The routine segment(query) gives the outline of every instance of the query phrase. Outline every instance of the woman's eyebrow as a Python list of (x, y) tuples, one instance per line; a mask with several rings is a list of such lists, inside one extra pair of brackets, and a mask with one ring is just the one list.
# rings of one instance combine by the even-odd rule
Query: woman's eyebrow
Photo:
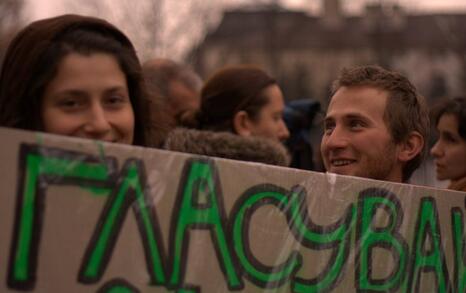
[(106, 93), (119, 92), (121, 92), (128, 93), (128, 89), (122, 86), (117, 86), (113, 87), (106, 89), (105, 90)]
[(63, 89), (65, 90), (61, 90), (55, 93), (54, 96), (61, 96), (65, 95), (68, 96), (83, 97), (87, 96), (87, 95), (86, 91), (81, 90), (77, 89)]

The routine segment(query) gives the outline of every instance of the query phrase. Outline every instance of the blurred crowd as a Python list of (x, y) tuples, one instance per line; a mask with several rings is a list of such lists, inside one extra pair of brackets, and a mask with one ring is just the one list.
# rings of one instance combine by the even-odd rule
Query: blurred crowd
[(154, 148), (323, 172), (397, 182), (428, 185), (466, 192), (466, 97), (447, 97), (430, 110), (424, 98), (404, 75), (376, 65), (364, 65), (344, 69), (335, 79), (331, 89), (329, 106), (324, 109), (320, 103), (310, 98), (287, 102), (277, 80), (259, 66), (252, 64), (233, 64), (219, 69), (203, 80), (189, 67), (172, 60), (157, 58), (141, 63), (131, 41), (119, 28), (102, 19), (77, 15), (63, 15), (30, 23), (17, 34), (10, 44), (5, 56), (0, 77), (0, 126), (10, 127)]

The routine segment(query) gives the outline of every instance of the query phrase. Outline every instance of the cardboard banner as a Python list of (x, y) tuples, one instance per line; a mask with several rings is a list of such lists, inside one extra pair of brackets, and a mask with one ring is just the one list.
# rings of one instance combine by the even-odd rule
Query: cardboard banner
[(0, 132), (2, 147), (0, 153), (0, 268), (1, 292), (351, 292), (464, 292), (466, 288), (465, 240), (464, 231), (465, 193), (340, 176), (155, 150), (2, 128)]

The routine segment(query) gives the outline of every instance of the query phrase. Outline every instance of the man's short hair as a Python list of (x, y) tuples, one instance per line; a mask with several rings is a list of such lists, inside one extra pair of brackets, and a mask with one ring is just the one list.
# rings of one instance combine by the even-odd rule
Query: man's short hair
[(199, 92), (202, 86), (202, 80), (195, 72), (188, 67), (168, 59), (153, 59), (143, 63), (143, 71), (147, 85), (151, 91), (157, 93), (162, 99), (171, 99), (170, 88), (170, 82), (175, 81), (179, 82), (189, 89), (195, 92)]
[(427, 147), (426, 143), (429, 130), (429, 119), (427, 106), (424, 97), (419, 94), (413, 84), (405, 77), (399, 73), (387, 70), (379, 66), (372, 65), (370, 66), (363, 66), (347, 69), (343, 69), (338, 79), (333, 82), (332, 89), (332, 97), (340, 87), (346, 87), (366, 86), (388, 91), (388, 98), (383, 118), (389, 130), (394, 143), (398, 144), (406, 140), (409, 136), (411, 132), (416, 131), (424, 138), (424, 143), (422, 151), (408, 162), (403, 169), (403, 182), (406, 182), (412, 174), (420, 165), (427, 153)]

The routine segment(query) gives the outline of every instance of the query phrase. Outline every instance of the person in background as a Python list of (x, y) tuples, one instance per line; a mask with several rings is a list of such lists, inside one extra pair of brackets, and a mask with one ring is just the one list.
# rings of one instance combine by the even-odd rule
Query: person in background
[(292, 100), (285, 105), (284, 116), (284, 120), (290, 133), (290, 137), (286, 142), (286, 146), (290, 153), (291, 157), (291, 162), (290, 167), (299, 169), (315, 171), (321, 171), (322, 169), (320, 163), (320, 152), (316, 154), (313, 149), (320, 143), (321, 131), (321, 127), (316, 127), (314, 120), (321, 115), (320, 104), (318, 101), (308, 98), (304, 99)]
[(189, 115), (185, 115), (182, 124), (190, 129), (177, 128), (168, 135), (165, 148), (171, 150), (197, 154), (286, 166), (289, 164), (289, 156), (281, 142), (288, 138), (289, 132), (283, 120), (284, 102), (283, 95), (276, 81), (259, 68), (251, 65), (227, 66), (214, 74), (206, 81), (201, 91), (201, 102), (199, 110), (190, 112)]
[(408, 79), (398, 73), (386, 70), (378, 66), (364, 66), (348, 69), (344, 69), (338, 79), (334, 82), (331, 100), (329, 104), (324, 122), (324, 132), (321, 144), (321, 152), (326, 170), (332, 173), (396, 182), (407, 182), (415, 169), (419, 167), (426, 153), (426, 139), (428, 135), (429, 123), (428, 113), (425, 101)]
[(20, 31), (12, 41), (6, 53), (0, 77), (0, 125), (3, 126), (99, 140), (110, 142), (144, 146), (147, 144), (146, 129), (157, 125), (150, 125), (148, 108), (146, 104), (146, 93), (140, 64), (132, 43), (119, 29), (106, 21), (98, 18), (75, 15), (64, 15), (56, 17), (40, 20), (30, 24)]
[(160, 99), (160, 104), (166, 109), (167, 115), (170, 120), (172, 126), (178, 125), (180, 117), (187, 111), (199, 109), (200, 103), (200, 92), (202, 85), (202, 80), (195, 72), (186, 66), (167, 59), (160, 59), (156, 58), (145, 62), (143, 65), (143, 72), (149, 92), (151, 95), (151, 99)]
[(449, 189), (461, 191), (466, 191), (466, 98), (462, 97), (458, 97), (453, 99), (445, 101), (433, 109), (433, 121), (439, 134), (439, 138), (431, 149), (430, 153), (434, 157), (437, 179), (442, 180), (450, 180)]

